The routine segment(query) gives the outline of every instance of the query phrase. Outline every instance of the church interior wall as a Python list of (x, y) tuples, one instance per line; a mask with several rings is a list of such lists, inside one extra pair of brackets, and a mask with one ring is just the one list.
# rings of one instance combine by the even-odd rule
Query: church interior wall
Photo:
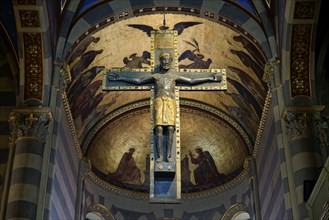
[[(281, 84), (272, 91), (272, 105), (268, 113), (256, 158), (259, 198), (262, 219), (300, 219), (308, 217), (312, 219), (326, 219), (325, 213), (329, 213), (328, 202), (329, 189), (328, 176), (328, 158), (325, 165), (319, 163), (324, 161), (317, 146), (319, 140), (309, 139), (290, 140), (282, 115), (286, 107), (295, 106), (311, 106), (315, 104), (324, 105), (327, 113), (328, 93), (328, 31), (320, 32), (321, 28), (325, 29), (329, 24), (324, 5), (329, 1), (290, 1), (282, 0), (277, 3), (280, 12), (274, 13), (273, 18), (284, 22), (277, 24), (276, 43), (273, 39), (275, 34), (270, 31), (270, 20), (253, 19), (243, 10), (238, 10), (229, 3), (234, 1), (170, 1), (174, 7), (186, 7), (192, 11), (178, 12), (200, 17), (219, 23), (223, 21), (217, 16), (222, 16), (232, 20), (249, 32), (261, 47), (267, 58), (272, 59), (277, 51), (281, 64)], [(43, 34), (44, 55), (42, 59), (44, 66), (43, 105), (47, 106), (58, 99), (57, 106), (49, 106), (54, 112), (58, 111), (54, 117), (54, 128), (50, 131), (45, 147), (45, 152), (51, 148), (50, 163), (43, 162), (43, 169), (37, 170), (43, 173), (44, 168), (49, 165), (46, 196), (37, 190), (39, 200), (36, 204), (47, 203), (38, 208), (38, 212), (44, 212), (45, 219), (75, 219), (81, 208), (80, 216), (82, 220), (92, 204), (101, 204), (116, 220), (127, 219), (226, 219), (224, 215), (234, 204), (246, 205), (252, 218), (258, 198), (254, 198), (250, 178), (230, 189), (207, 195), (206, 191), (199, 194), (184, 194), (180, 204), (157, 204), (148, 202), (148, 193), (141, 194), (132, 191), (125, 194), (125, 189), (118, 189), (108, 184), (97, 183), (88, 175), (81, 179), (80, 167), (81, 159), (80, 150), (70, 121), (61, 96), (61, 91), (57, 91), (59, 70), (52, 73), (53, 63), (59, 67), (71, 48), (81, 39), (97, 29), (98, 24), (104, 17), (115, 18), (116, 22), (127, 18), (160, 12), (147, 12), (142, 9), (163, 5), (162, 1), (108, 1), (104, 4), (94, 5), (89, 12), (85, 13), (77, 8), (80, 1), (60, 1), (69, 4), (63, 22), (59, 25), (61, 16), (60, 5), (51, 0), (39, 1), (13, 1), (17, 8), (17, 2), (38, 5), (49, 6), (49, 19), (42, 18), (51, 25)], [(10, 157), (10, 150), (15, 151), (15, 146), (10, 148), (10, 125), (7, 119), (14, 108), (22, 108), (32, 102), (20, 103), (24, 95), (24, 80), (25, 72), (21, 31), (18, 38), (21, 69), (21, 77), (16, 77), (20, 72), (14, 70), (17, 60), (9, 60), (12, 55), (6, 47), (7, 41), (0, 37), (0, 197), (1, 204), (0, 218), (5, 215), (11, 177), (15, 170), (7, 170), (15, 156)], [(311, 96), (291, 97), (291, 63), (292, 31), (294, 23), (312, 23), (317, 34), (324, 36), (322, 41), (312, 36), (310, 62), (310, 74)], [(293, 19), (296, 2), (317, 5), (322, 2), (319, 28), (315, 27), (317, 16), (311, 19)], [(303, 197), (303, 182), (306, 179), (318, 180), (305, 209), (306, 202)], [(314, 57), (313, 51), (318, 48), (322, 50), (319, 57)], [(52, 60), (53, 48), (57, 48), (56, 61)], [(207, 18), (205, 12), (215, 14), (216, 19)], [(22, 144), (27, 148), (41, 148), (38, 144), (31, 146)], [(258, 8), (258, 12), (265, 16), (266, 10)], [(307, 168), (303, 165), (312, 159), (312, 163)], [(39, 157), (40, 164), (48, 157)], [(197, 16), (193, 10), (202, 12)], [(275, 51), (275, 42), (280, 49)], [(79, 183), (83, 183), (83, 188), (79, 187)], [(261, 26), (266, 25), (265, 31)], [(22, 78), (20, 82), (15, 79)], [(45, 187), (37, 185), (40, 189)], [(23, 171), (28, 169), (23, 167)]]
[(320, 219), (324, 220), (329, 218), (329, 202), (327, 202), (323, 204), (323, 201), (328, 201), (329, 187), (329, 158), (328, 158), (320, 175), (316, 183), (308, 201), (307, 202), (307, 207), (310, 218), (315, 219)]
[(88, 177), (85, 182), (85, 199), (83, 205), (83, 209), (82, 213), (85, 213), (89, 206), (93, 204), (99, 204), (105, 206), (112, 215), (119, 220), (120, 219), (154, 219), (162, 217), (170, 218), (185, 219), (197, 218), (198, 219), (220, 219), (227, 210), (234, 204), (243, 203), (252, 211), (253, 200), (248, 179), (244, 181), (241, 184), (231, 189), (215, 194), (209, 194), (209, 196), (196, 196), (185, 194), (179, 204), (163, 204), (150, 203), (148, 199), (148, 194), (136, 194), (134, 198), (131, 193), (125, 195), (124, 191), (115, 188), (109, 189), (100, 183), (96, 184), (94, 180)]
[(7, 172), (8, 168), (8, 164), (10, 151), (10, 138), (9, 140), (10, 135), (8, 118), (13, 109), (16, 107), (16, 98), (18, 95), (18, 83), (16, 79), (18, 73), (16, 72), (14, 67), (18, 68), (17, 67), (17, 62), (14, 57), (7, 42), (9, 42), (7, 38), (8, 37), (0, 22), (0, 201), (2, 201), (3, 196), (6, 196), (5, 190), (7, 189), (8, 185), (8, 178), (9, 172)]
[(60, 118), (58, 121), (58, 139), (57, 148), (55, 153), (54, 164), (54, 175), (53, 177), (51, 198), (50, 215), (53, 219), (62, 219), (69, 218), (74, 219), (75, 211), (75, 205), (77, 189), (79, 159), (78, 154), (75, 148), (74, 138), (72, 136), (71, 129), (69, 125), (68, 120), (66, 116), (65, 111), (62, 106), (60, 116)]
[(274, 116), (272, 111), (269, 111), (267, 115), (267, 119), (265, 123), (262, 138), (260, 143), (260, 147), (256, 157), (257, 171), (257, 175), (259, 184), (260, 198), (262, 218), (265, 219), (269, 219), (274, 217), (276, 219), (287, 219), (287, 214), (284, 203), (284, 187), (280, 170), (280, 164), (282, 160), (282, 155), (280, 155), (280, 148), (277, 143), (275, 132)]
[[(15, 89), (12, 80), (11, 72), (8, 69), (8, 65), (4, 64), (1, 68), (0, 75), (0, 84), (8, 84), (6, 85), (0, 86), (0, 143), (0, 198), (2, 198), (2, 194), (5, 181), (9, 151), (9, 130), (8, 117), (10, 113), (15, 106), (16, 105), (15, 101)], [(8, 99), (5, 97), (10, 97), (14, 99)]]

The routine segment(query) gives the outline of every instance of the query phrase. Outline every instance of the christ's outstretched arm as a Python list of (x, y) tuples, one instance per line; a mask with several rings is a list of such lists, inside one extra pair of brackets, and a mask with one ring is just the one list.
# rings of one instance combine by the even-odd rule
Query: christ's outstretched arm
[(113, 73), (109, 73), (108, 76), (108, 80), (111, 81), (122, 81), (135, 84), (143, 84), (151, 82), (155, 81), (153, 80), (155, 79), (151, 76), (148, 76), (140, 78), (132, 78), (122, 77), (117, 74)]
[(217, 75), (214, 73), (207, 77), (197, 78), (189, 78), (180, 76), (176, 81), (177, 82), (185, 83), (190, 84), (197, 84), (207, 82), (220, 82), (222, 80), (222, 76), (221, 75)]

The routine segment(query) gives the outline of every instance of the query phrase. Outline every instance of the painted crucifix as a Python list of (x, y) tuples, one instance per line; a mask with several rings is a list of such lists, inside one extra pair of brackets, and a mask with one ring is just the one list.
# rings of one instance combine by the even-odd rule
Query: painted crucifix
[(180, 162), (179, 119), (179, 103), (178, 90), (225, 90), (227, 86), (226, 83), (225, 69), (178, 69), (177, 52), (177, 31), (153, 31), (151, 35), (151, 69), (129, 69), (125, 68), (119, 69), (112, 69), (105, 73), (103, 81), (103, 90), (123, 90), (146, 89), (152, 89), (151, 102), (151, 145), (150, 168), (150, 197), (162, 200), (168, 201), (168, 199), (180, 199)]

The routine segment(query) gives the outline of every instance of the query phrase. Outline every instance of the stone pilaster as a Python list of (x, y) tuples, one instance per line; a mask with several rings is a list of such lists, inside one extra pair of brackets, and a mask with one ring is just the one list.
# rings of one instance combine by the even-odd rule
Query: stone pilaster
[(25, 219), (36, 219), (37, 213), (37, 208), (39, 197), (39, 191), (43, 165), (44, 149), (49, 124), (52, 118), (49, 108), (43, 108), (24, 108), (16, 109), (10, 114), (9, 119), (10, 129), (11, 135), (10, 140), (14, 149), (14, 155), (12, 168), (12, 172), (9, 191), (6, 212), (6, 219), (20, 218)]
[(273, 91), (279, 87), (283, 86), (282, 85), (280, 77), (280, 61), (276, 59), (272, 60), (271, 60), (266, 63), (264, 69), (264, 74), (263, 79), (267, 84), (270, 90)]
[(250, 177), (250, 181), (252, 185), (253, 203), (255, 213), (255, 220), (261, 220), (261, 214), (259, 188), (258, 178), (257, 171), (256, 163), (255, 159), (251, 156), (249, 156), (245, 159), (244, 164), (244, 169), (248, 170), (249, 172)]
[(319, 168), (323, 165), (321, 148), (317, 137), (319, 132), (319, 125), (323, 126), (321, 121), (321, 117), (324, 107), (325, 106), (296, 106), (285, 108), (283, 119), (285, 123), (289, 144), (290, 158), (285, 158), (291, 161), (292, 165), (293, 176), (292, 176), (295, 186), (296, 194), (297, 198), (296, 198), (299, 208), (301, 216), (307, 216), (306, 206), (306, 202), (308, 198), (304, 198), (304, 189), (306, 181), (316, 181), (319, 174)]
[(319, 113), (321, 114), (316, 114), (312, 122), (313, 133), (317, 138), (319, 142), (320, 146), (321, 153), (322, 159), (322, 163), (324, 164), (329, 155), (329, 142), (328, 138), (329, 132), (329, 116), (323, 112)]
[(75, 219), (83, 219), (82, 214), (83, 197), (84, 185), (84, 181), (86, 177), (90, 172), (92, 167), (91, 162), (88, 158), (84, 157), (80, 160), (79, 167), (79, 171), (78, 175), (79, 177), (77, 187), (77, 195), (75, 211)]

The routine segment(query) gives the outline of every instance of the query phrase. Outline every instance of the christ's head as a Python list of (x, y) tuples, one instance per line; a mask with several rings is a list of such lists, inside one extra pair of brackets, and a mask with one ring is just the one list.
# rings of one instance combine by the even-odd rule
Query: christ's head
[(161, 54), (160, 52), (159, 62), (160, 60), (160, 65), (163, 69), (167, 70), (170, 69), (172, 61), (172, 57), (171, 53), (166, 52), (162, 52)]

